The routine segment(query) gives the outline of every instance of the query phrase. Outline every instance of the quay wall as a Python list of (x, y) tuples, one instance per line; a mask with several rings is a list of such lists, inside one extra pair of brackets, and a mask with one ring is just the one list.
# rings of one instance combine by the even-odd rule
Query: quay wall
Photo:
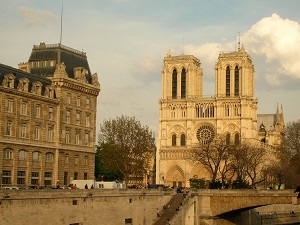
[(157, 218), (156, 212), (158, 207), (161, 211), (163, 207), (172, 197), (176, 193), (173, 191), (163, 191), (155, 189), (131, 189), (109, 190), (93, 189), (85, 190), (77, 189), (73, 190), (51, 189), (49, 190), (0, 190), (0, 217), (1, 225), (51, 225), (55, 224), (62, 225), (119, 225), (125, 224), (146, 225), (151, 225)]

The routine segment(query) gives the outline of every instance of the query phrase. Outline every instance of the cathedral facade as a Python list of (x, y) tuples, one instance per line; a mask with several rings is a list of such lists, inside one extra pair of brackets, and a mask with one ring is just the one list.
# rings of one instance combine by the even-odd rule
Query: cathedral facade
[(1, 118), (0, 131), (0, 163), (1, 187), (12, 186), (46, 186), (53, 187), (67, 185), (74, 179), (94, 179), (95, 155), (95, 139), (97, 99), (100, 89), (97, 74), (91, 73), (85, 53), (60, 44), (48, 45), (42, 43), (33, 46), (28, 62), (19, 64), (19, 69), (0, 64), (0, 114)]
[[(226, 137), (226, 141), (231, 144), (238, 144), (245, 140), (258, 140), (266, 143), (266, 140), (271, 141), (267, 144), (273, 144), (274, 138), (266, 138), (267, 134), (273, 133), (267, 131), (259, 133), (258, 127), (263, 123), (264, 119), (257, 114), (258, 101), (254, 94), (254, 66), (250, 57), (243, 46), (238, 51), (227, 53), (220, 53), (217, 61), (215, 65), (215, 95), (208, 98), (203, 96), (203, 73), (200, 60), (190, 55), (171, 56), (170, 52), (165, 58), (162, 71), (162, 95), (159, 101), (159, 129), (157, 143), (156, 166), (156, 182), (171, 186), (189, 187), (189, 179), (194, 177), (210, 179), (211, 175), (201, 164), (193, 161), (191, 157), (193, 149), (198, 146), (200, 141), (203, 143), (209, 143), (220, 135)], [(272, 114), (265, 117), (274, 119), (273, 124), (275, 128), (276, 121), (277, 117)]]

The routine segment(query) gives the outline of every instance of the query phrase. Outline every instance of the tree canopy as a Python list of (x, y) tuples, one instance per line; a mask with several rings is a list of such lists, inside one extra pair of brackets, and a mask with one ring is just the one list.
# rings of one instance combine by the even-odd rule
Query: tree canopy
[(123, 116), (114, 119), (104, 120), (102, 124), (100, 124), (99, 137), (99, 147), (101, 154), (104, 169), (113, 171), (122, 174), (126, 183), (132, 178), (143, 177), (150, 168), (150, 162), (153, 162), (155, 154), (155, 139), (153, 133), (148, 126), (143, 126), (133, 117)]

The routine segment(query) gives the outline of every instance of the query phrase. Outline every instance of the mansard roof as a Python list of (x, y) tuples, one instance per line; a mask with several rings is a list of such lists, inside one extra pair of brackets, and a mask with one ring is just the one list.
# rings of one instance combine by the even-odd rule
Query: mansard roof
[(5, 75), (12, 74), (15, 78), (14, 87), (12, 88), (17, 89), (18, 85), (18, 81), (21, 79), (27, 78), (29, 82), (29, 85), (28, 88), (30, 92), (32, 88), (32, 84), (35, 82), (40, 82), (42, 85), (42, 89), (41, 94), (44, 95), (46, 87), (46, 86), (50, 86), (52, 85), (52, 81), (50, 79), (34, 75), (31, 74), (23, 71), (24, 70), (17, 69), (0, 63), (0, 86), (2, 86), (3, 80)]
[(57, 44), (47, 45), (44, 43), (40, 43), (40, 45), (34, 45), (30, 56), (28, 62), (32, 64), (34, 62), (38, 62), (50, 60), (54, 60), (54, 66), (43, 66), (31, 67), (31, 73), (40, 76), (44, 76), (53, 77), (56, 63), (62, 62), (65, 64), (67, 73), (70, 78), (74, 78), (73, 68), (78, 67), (84, 67), (89, 72), (86, 76), (87, 82), (90, 83), (92, 82), (92, 76), (87, 59), (86, 55), (83, 51), (79, 51), (63, 45), (61, 44)]

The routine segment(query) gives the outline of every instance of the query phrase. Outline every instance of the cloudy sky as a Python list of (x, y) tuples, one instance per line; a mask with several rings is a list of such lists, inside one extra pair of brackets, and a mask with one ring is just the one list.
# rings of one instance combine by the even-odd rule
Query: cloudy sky
[[(135, 116), (143, 125), (147, 125), (157, 133), (158, 123), (158, 101), (161, 95), (161, 71), (164, 57), (170, 49), (171, 55), (191, 54), (200, 59), (204, 74), (204, 95), (210, 96), (214, 94), (214, 64), (217, 60), (220, 51), (236, 51), (239, 34), (241, 42), (251, 57), (255, 67), (255, 94), (258, 99), (258, 113), (275, 113), (277, 104), (282, 105), (286, 123), (300, 119), (300, 15), (300, 0), (292, 0), (168, 0), (63, 0), (63, 21), (62, 44), (86, 52), (92, 73), (98, 73), (101, 89), (98, 99), (97, 128), (104, 119), (115, 118), (122, 115)], [(59, 43), (60, 37), (62, 0), (0, 0), (0, 22), (1, 26), (0, 41), (1, 46), (0, 55), (0, 62), (13, 67), (17, 67), (18, 63), (28, 61), (33, 45), (42, 42), (49, 44)]]

